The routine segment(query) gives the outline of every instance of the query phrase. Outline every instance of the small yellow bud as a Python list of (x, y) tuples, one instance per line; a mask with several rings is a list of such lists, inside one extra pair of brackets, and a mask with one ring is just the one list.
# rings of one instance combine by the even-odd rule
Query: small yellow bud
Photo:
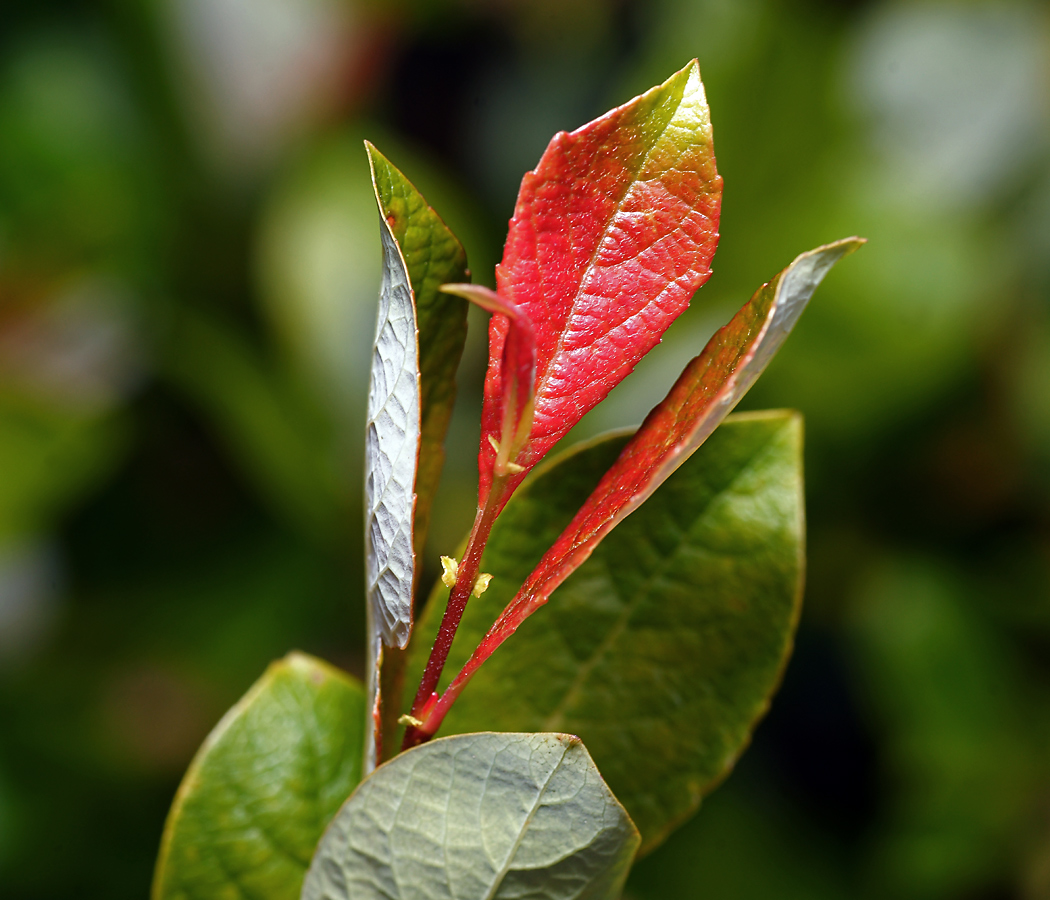
[(500, 450), (500, 446), (498, 440), (491, 434), (486, 438), (496, 453), (498, 454)]
[(493, 577), (491, 574), (485, 573), (480, 573), (476, 579), (472, 591), (473, 596), (480, 597), (487, 589)]
[(525, 468), (522, 466), (513, 462), (508, 461), (505, 465), (506, 470), (511, 474), (518, 474), (525, 471)]
[(458, 562), (453, 558), (441, 555), (440, 560), (443, 568), (443, 572), (441, 579), (444, 585), (450, 589), (455, 586), (458, 576)]
[(422, 720), (408, 714), (402, 714), (398, 720), (398, 724), (403, 725), (409, 725), (418, 728), (422, 726), (423, 724)]

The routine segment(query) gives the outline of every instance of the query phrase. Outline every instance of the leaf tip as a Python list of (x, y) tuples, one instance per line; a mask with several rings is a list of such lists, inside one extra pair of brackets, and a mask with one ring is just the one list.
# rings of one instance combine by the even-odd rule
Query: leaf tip
[(676, 72), (660, 86), (662, 90), (668, 90), (681, 89), (682, 93), (686, 94), (696, 90), (703, 91), (703, 86), (698, 59), (694, 58), (682, 68)]

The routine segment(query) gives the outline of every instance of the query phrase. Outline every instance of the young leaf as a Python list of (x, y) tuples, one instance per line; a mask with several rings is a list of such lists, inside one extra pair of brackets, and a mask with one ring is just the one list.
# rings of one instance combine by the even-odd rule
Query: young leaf
[(604, 782), (579, 738), (563, 734), (506, 734), (480, 733), (439, 740), (399, 755), (365, 780), (332, 822), (321, 841), (303, 887), (302, 900), (403, 900), (437, 896), (454, 900), (510, 900), (527, 896), (547, 900), (617, 900), (639, 840), (637, 829)]
[(548, 551), (496, 622), (433, 711), (434, 727), (479, 666), (591, 554), (596, 546), (616, 525), (639, 507), (710, 435), (754, 383), (792, 329), (824, 276), (839, 259), (857, 249), (864, 240), (849, 238), (803, 253), (770, 282), (762, 286), (732, 319), (712, 337), (701, 354), (689, 363), (665, 400), (653, 410), (570, 523)]
[(298, 897), (302, 881), (324, 827), (360, 780), (364, 739), (365, 697), (359, 682), (316, 659), (295, 652), (270, 666), (264, 675), (226, 715), (204, 743), (182, 781), (166, 823), (152, 889), (153, 900), (210, 900), (217, 897), (251, 896), (257, 900), (293, 900)]
[[(455, 394), (454, 376), (466, 337), (466, 302), (438, 291), (443, 282), (467, 277), (465, 254), (459, 242), (403, 175), (371, 145), (366, 143), (380, 215), (384, 268), (369, 394), (366, 445), (366, 552), (369, 628), (369, 694), (375, 733), (366, 753), (366, 770), (371, 771), (376, 755), (382, 756), (382, 705), (380, 683), (384, 647), (402, 649), (407, 645), (412, 625), (416, 554), (421, 550), (444, 456), (443, 443)], [(401, 673), (386, 671), (382, 681), (397, 686)], [(395, 669), (400, 663), (400, 654), (393, 653), (390, 662)], [(397, 696), (386, 706), (397, 715)]]
[[(560, 588), (553, 601), (526, 622), (482, 667), (447, 716), (443, 728), (452, 734), (482, 727), (521, 730), (568, 730), (581, 736), (609, 784), (640, 828), (645, 853), (697, 807), (701, 798), (729, 771), (766, 708), (789, 653), (801, 602), (803, 523), (800, 417), (790, 412), (733, 415), (633, 514), (612, 531)], [(468, 606), (450, 655), (450, 662), (463, 664), (496, 617), (625, 447), (628, 436), (605, 437), (550, 462), (519, 490), (493, 528), (482, 565), (495, 576), (488, 591)], [(421, 640), (435, 631), (437, 614), (426, 613), (419, 626)], [(410, 671), (422, 669), (422, 655), (412, 656)]]
[[(656, 343), (710, 273), (721, 200), (721, 179), (715, 168), (710, 118), (696, 60), (669, 80), (574, 132), (555, 135), (535, 170), (524, 176), (501, 265), (497, 266), (497, 298), (512, 314), (494, 315), (490, 323), (490, 358), (485, 384), (481, 434), (478, 512), (445, 613), (412, 705), (412, 717), (425, 720), (460, 619), (479, 576), (481, 555), (494, 521), (523, 478), (558, 440), (613, 388)], [(525, 354), (507, 345), (527, 346), (523, 324), (530, 323), (535, 341), (536, 377), (534, 389), (522, 390)], [(405, 747), (430, 737), (413, 726), (406, 732)]]
[(454, 404), (456, 387), (455, 376), (465, 343), (467, 331), (467, 304), (460, 298), (439, 291), (444, 283), (464, 281), (469, 275), (466, 255), (459, 241), (405, 176), (371, 144), (366, 142), (379, 209), (388, 225), (406, 266), (415, 304), (418, 334), (421, 420), (419, 462), (415, 485), (417, 494), (414, 529), (414, 546), (417, 554), (422, 551), (429, 524), (430, 512), (444, 460), (444, 441)]
[[(715, 166), (710, 118), (696, 60), (669, 80), (574, 132), (555, 135), (536, 168), (523, 179), (502, 262), (497, 268), (498, 294), (523, 311), (536, 329), (537, 371), (534, 412), (527, 443), (511, 462), (528, 471), (589, 410), (615, 386), (656, 343), (708, 276), (716, 244), (722, 185)], [(504, 418), (503, 347), (509, 326), (506, 318), (494, 317), (490, 325), (490, 361), (486, 379), (479, 461), (481, 506), (488, 498)], [(524, 475), (514, 475), (511, 491)]]

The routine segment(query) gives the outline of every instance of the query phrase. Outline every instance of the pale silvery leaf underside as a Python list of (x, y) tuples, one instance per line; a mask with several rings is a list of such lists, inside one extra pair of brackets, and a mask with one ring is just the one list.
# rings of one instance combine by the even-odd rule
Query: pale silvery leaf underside
[(413, 900), (438, 897), (453, 900), (608, 900), (618, 898), (639, 842), (638, 830), (605, 784), (580, 739), (566, 734), (512, 734), (478, 733), (437, 740), (397, 756), (363, 782), (332, 821), (319, 844), (303, 886), (302, 900)]
[[(367, 409), (365, 501), (366, 505), (366, 555), (367, 609), (369, 621), (369, 696), (374, 710), (383, 646), (405, 648), (411, 632), (414, 577), (413, 524), (415, 501), (415, 486), (420, 440), (420, 393), (416, 315), (406, 265), (385, 221), (380, 225), (383, 250), (383, 272)], [(371, 741), (368, 754), (375, 753)]]

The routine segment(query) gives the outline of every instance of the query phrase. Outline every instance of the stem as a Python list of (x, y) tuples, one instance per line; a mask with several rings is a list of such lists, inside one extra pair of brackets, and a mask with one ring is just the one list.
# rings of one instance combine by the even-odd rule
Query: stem
[[(507, 479), (504, 475), (493, 480), (485, 506), (478, 510), (463, 559), (460, 564), (456, 583), (452, 590), (411, 710), (413, 716), (419, 718), (436, 690), (456, 633), (479, 571), (481, 558), (507, 484)], [(428, 739), (429, 735), (423, 737), (413, 725), (406, 729), (402, 750)]]
[(530, 596), (525, 591), (527, 584), (522, 593), (511, 602), (490, 629), (469, 659), (442, 695), (431, 702), (420, 717), (423, 723), (413, 730), (414, 743), (422, 743), (430, 739), (436, 733), (454, 702), (481, 666), (492, 654), (532, 613), (546, 602), (551, 591)]
[(385, 647), (383, 653), (383, 660), (379, 675), (381, 724), (379, 745), (377, 749), (376, 760), (377, 765), (393, 757), (397, 751), (394, 741), (399, 727), (398, 722), (404, 690), (405, 672), (408, 656), (407, 650), (403, 650), (396, 647)]

